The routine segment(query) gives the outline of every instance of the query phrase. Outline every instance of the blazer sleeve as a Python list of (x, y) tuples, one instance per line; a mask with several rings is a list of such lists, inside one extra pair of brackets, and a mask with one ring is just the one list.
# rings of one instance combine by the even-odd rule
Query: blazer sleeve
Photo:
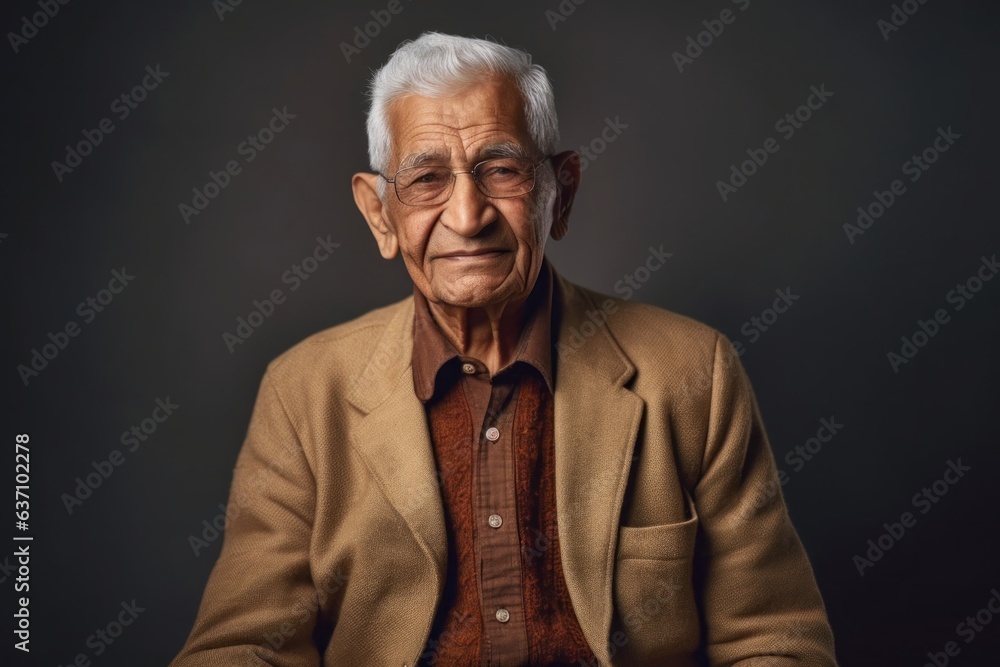
[(788, 515), (778, 479), (775, 462), (749, 380), (730, 342), (720, 334), (716, 342), (707, 437), (700, 477), (693, 494), (702, 527), (699, 582), (702, 589), (706, 649), (711, 666), (748, 667), (752, 665), (836, 667), (832, 633), (810, 563)]
[(272, 381), (270, 368), (262, 380), (244, 443), (237, 459), (227, 509), (228, 522), (220, 555), (212, 571), (190, 636), (170, 667), (231, 667), (235, 665), (270, 665), (284, 667), (319, 667), (320, 657), (312, 639), (318, 605), (322, 603), (310, 574), (309, 553), (315, 502), (315, 481), (296, 432)]

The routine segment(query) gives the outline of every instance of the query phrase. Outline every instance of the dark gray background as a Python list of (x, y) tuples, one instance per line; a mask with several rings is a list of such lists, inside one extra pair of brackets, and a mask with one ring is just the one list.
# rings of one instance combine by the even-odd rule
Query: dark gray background
[[(886, 41), (875, 23), (890, 16), (891, 3), (752, 2), (744, 12), (727, 0), (669, 4), (587, 0), (553, 30), (545, 14), (559, 3), (411, 2), (348, 64), (339, 46), (387, 3), (244, 2), (220, 20), (210, 0), (165, 3), (69, 2), (16, 54), (4, 43), (4, 196), (0, 263), (5, 293), (3, 437), (12, 453), (14, 433), (31, 433), (32, 653), (10, 664), (67, 665), (82, 651), (97, 665), (166, 665), (186, 637), (220, 541), (195, 556), (187, 538), (220, 512), (265, 363), (301, 338), (405, 296), (411, 288), (401, 262), (384, 263), (352, 201), (348, 178), (367, 166), (363, 94), (368, 76), (401, 41), (429, 30), (493, 37), (529, 50), (554, 80), (564, 148), (576, 148), (598, 136), (609, 116), (629, 125), (585, 171), (568, 238), (548, 249), (554, 264), (570, 279), (607, 293), (658, 245), (675, 255), (633, 297), (698, 318), (746, 345), (742, 360), (754, 384), (778, 463), (791, 477), (783, 490), (824, 594), (843, 665), (919, 665), (950, 640), (962, 647), (954, 665), (992, 665), (1000, 645), (1000, 618), (966, 645), (955, 626), (983, 607), (1000, 580), (997, 564), (997, 365), (999, 280), (990, 282), (959, 312), (945, 295), (1000, 249), (995, 200), (997, 173), (997, 11), (986, 3), (929, 1)], [(949, 125), (962, 137), (862, 236), (849, 243), (842, 226), (901, 174), (901, 165)], [(958, 458), (973, 468), (862, 578), (851, 560), (912, 506), (910, 498)], [(236, 155), (236, 146), (284, 106), (298, 117), (187, 226), (177, 207)], [(70, 516), (61, 500), (155, 405), (167, 396), (181, 407)], [(15, 371), (56, 332), (124, 265), (136, 279), (26, 387)], [(108, 115), (111, 101), (141, 81), (146, 65), (171, 73), (72, 173), (57, 181), (50, 164)], [(232, 354), (221, 336), (274, 288), (285, 288), (289, 300)], [(714, 184), (771, 135), (782, 148), (724, 204)], [(885, 357), (941, 307), (952, 319), (896, 374)], [(670, 57), (728, 6), (737, 19), (681, 74)], [(341, 246), (298, 291), (289, 293), (279, 277), (328, 234)], [(823, 84), (835, 95), (787, 142), (774, 131), (774, 122), (806, 101), (811, 86)], [(740, 327), (771, 304), (776, 288), (789, 288), (801, 299), (752, 345)], [(845, 427), (800, 472), (782, 458), (832, 416)], [(133, 598), (145, 611), (100, 657), (86, 641)], [(0, 29), (15, 31), (37, 4), (20, 0), (4, 5)], [(7, 625), (15, 598), (9, 575), (1, 584)]]

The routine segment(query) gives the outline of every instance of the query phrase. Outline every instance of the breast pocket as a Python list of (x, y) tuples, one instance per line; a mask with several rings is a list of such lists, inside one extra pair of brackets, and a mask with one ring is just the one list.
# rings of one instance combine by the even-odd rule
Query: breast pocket
[(693, 558), (699, 522), (693, 500), (687, 495), (688, 518), (682, 522), (639, 527), (623, 526), (619, 528), (614, 593), (616, 612), (616, 629), (625, 635), (616, 643), (612, 632), (612, 644), (619, 644), (617, 664), (693, 664), (700, 637), (700, 625), (692, 581)]

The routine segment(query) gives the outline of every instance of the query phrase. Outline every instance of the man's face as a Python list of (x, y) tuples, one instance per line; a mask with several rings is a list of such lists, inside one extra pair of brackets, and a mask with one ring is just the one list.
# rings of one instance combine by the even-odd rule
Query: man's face
[[(553, 188), (544, 186), (545, 180), (553, 178), (546, 163), (538, 167), (534, 191), (522, 196), (492, 200), (481, 193), (470, 174), (457, 174), (450, 200), (427, 208), (401, 204), (389, 184), (386, 194), (383, 218), (398, 247), (415, 286), (432, 302), (467, 308), (480, 307), (526, 297), (534, 284), (542, 262), (545, 242), (552, 224)], [(496, 151), (503, 147), (518, 146), (524, 156), (538, 162), (541, 158), (529, 135), (524, 117), (522, 96), (513, 82), (497, 80), (481, 82), (450, 97), (434, 98), (412, 95), (397, 99), (390, 105), (389, 122), (393, 142), (389, 178), (420, 155), (422, 163), (444, 164), (457, 171), (467, 171), (482, 160), (498, 156)]]

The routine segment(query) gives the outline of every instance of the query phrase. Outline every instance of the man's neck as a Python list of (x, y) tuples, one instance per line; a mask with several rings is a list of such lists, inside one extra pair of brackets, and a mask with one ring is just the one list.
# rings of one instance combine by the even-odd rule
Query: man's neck
[(433, 303), (428, 303), (431, 315), (446, 337), (459, 350), (460, 354), (481, 360), (493, 375), (512, 359), (526, 320), (528, 298), (515, 301), (509, 301), (480, 308), (465, 308)]

